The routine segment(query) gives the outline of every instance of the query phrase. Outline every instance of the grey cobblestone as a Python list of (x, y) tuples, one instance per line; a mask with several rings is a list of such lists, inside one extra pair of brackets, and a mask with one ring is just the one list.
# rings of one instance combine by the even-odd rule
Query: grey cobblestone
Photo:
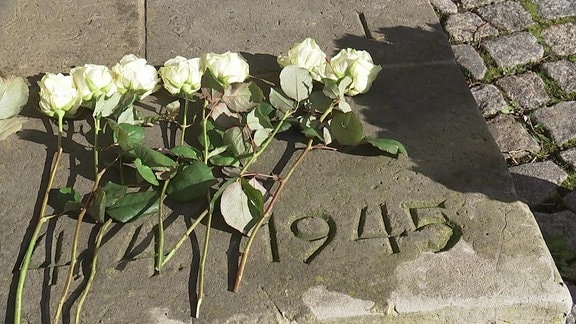
[(564, 60), (553, 62), (543, 64), (543, 68), (547, 75), (551, 77), (559, 86), (564, 92), (569, 93), (576, 92), (576, 63)]
[(551, 238), (557, 236), (561, 236), (567, 238), (567, 247), (572, 250), (576, 250), (576, 238), (574, 234), (576, 231), (576, 215), (573, 211), (567, 210), (566, 210), (551, 214), (545, 213), (533, 213), (545, 238)]
[(532, 138), (524, 127), (520, 123), (516, 122), (512, 116), (508, 115), (499, 115), (488, 121), (489, 129), (497, 144), (505, 158), (518, 159), (526, 156), (531, 153), (537, 153), (540, 149), (539, 144)]
[(523, 30), (534, 23), (530, 14), (518, 2), (512, 1), (503, 1), (505, 2), (496, 3), (481, 7), (477, 11), (484, 20), (488, 21), (498, 28), (501, 28), (509, 32), (514, 32)]
[(483, 79), (487, 70), (487, 68), (482, 58), (478, 53), (471, 45), (465, 44), (461, 44), (459, 45), (453, 45), (452, 50), (455, 56), (457, 63), (462, 67), (468, 71), (472, 75), (474, 79), (479, 80)]
[[(576, 148), (573, 148), (560, 152), (560, 155), (564, 161), (571, 165), (574, 168), (576, 168)], [(576, 201), (575, 202), (575, 207), (576, 205)], [(576, 211), (576, 207), (574, 210)], [(576, 195), (575, 198), (576, 199)]]
[(491, 3), (495, 3), (503, 1), (504, 0), (462, 0), (460, 1), (464, 9), (470, 9), (475, 8), (486, 5)]
[(495, 86), (491, 84), (480, 84), (474, 86), (470, 88), (471, 92), (475, 99), (483, 116), (486, 117), (491, 117), (497, 114), (508, 107), (506, 102), (503, 97), (499, 89)]
[(576, 116), (576, 101), (570, 101), (568, 102), (561, 102), (553, 106), (541, 108), (535, 111), (535, 116), (539, 122), (543, 124), (550, 132), (552, 136), (560, 146), (561, 145), (576, 137), (576, 119), (573, 117)]
[(450, 0), (430, 0), (430, 2), (435, 9), (444, 14), (450, 14), (457, 13), (458, 9), (456, 4)]
[(504, 68), (511, 67), (537, 61), (543, 57), (544, 51), (543, 47), (539, 44), (534, 36), (527, 32), (518, 32), (516, 33), (499, 37), (493, 40), (489, 40), (485, 41), (483, 46), (490, 54), (500, 68)]
[(572, 16), (576, 16), (576, 2), (573, 0), (532, 0), (537, 4), (539, 14), (546, 19), (552, 19), (565, 17)]
[(541, 34), (544, 41), (551, 49), (552, 53), (562, 56), (568, 56), (566, 55), (576, 54), (576, 25), (573, 23), (567, 23), (565, 24), (553, 25), (543, 30)]
[(456, 42), (460, 43), (480, 40), (485, 37), (498, 35), (498, 30), (492, 26), (487, 22), (483, 21), (479, 16), (471, 12), (465, 12), (456, 14), (450, 15), (446, 21), (445, 25), (445, 29), (454, 40)]
[(549, 97), (545, 90), (544, 84), (543, 80), (535, 73), (530, 71), (523, 74), (506, 77), (499, 80), (496, 83), (499, 87), (503, 89), (507, 96), (518, 103), (522, 109), (527, 110), (538, 108), (549, 101)]
[(569, 175), (552, 161), (540, 162), (532, 163), (511, 167), (510, 170), (517, 193), (521, 199), (531, 207), (540, 205), (555, 195), (559, 186)]

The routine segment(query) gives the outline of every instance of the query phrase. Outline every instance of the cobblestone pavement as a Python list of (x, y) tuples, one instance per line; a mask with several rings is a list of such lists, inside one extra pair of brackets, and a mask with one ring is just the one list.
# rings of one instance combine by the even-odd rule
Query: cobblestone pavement
[[(456, 59), (465, 74), (471, 91), (501, 151), (508, 163), (518, 194), (532, 209), (559, 268), (569, 285), (573, 288), (576, 278), (576, 160), (576, 0), (430, 0), (438, 15), (451, 44)], [(569, 322), (574, 324), (575, 307)]]

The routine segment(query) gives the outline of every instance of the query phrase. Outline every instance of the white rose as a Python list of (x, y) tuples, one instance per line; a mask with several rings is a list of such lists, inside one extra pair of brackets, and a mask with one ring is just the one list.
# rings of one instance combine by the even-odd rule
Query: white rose
[(28, 86), (23, 78), (14, 76), (2, 77), (0, 75), (0, 120), (9, 118), (19, 114), (23, 106), (27, 103), (29, 95), (29, 90)]
[(159, 73), (163, 81), (164, 87), (173, 95), (177, 95), (188, 96), (199, 90), (201, 86), (201, 81), (203, 73), (200, 66), (200, 58), (187, 59), (180, 56), (178, 56), (165, 62), (164, 66), (159, 69)]
[(249, 74), (249, 66), (245, 59), (240, 54), (236, 53), (227, 52), (223, 54), (208, 53), (202, 56), (200, 65), (201, 64), (202, 71), (209, 70), (218, 81), (224, 85), (237, 82), (242, 82), (248, 78)]
[(347, 90), (346, 94), (353, 96), (362, 93), (366, 93), (370, 88), (378, 73), (382, 70), (381, 66), (374, 64), (372, 58), (368, 52), (362, 50), (349, 49), (342, 49), (337, 55), (332, 58), (326, 68), (325, 77), (331, 79), (338, 80), (348, 75), (352, 80), (352, 82)]
[(76, 88), (72, 77), (59, 74), (46, 73), (42, 79), (38, 83), (40, 90), (40, 102), (39, 104), (42, 112), (51, 117), (55, 115), (62, 116), (60, 115), (74, 116), (81, 103), (82, 98)]
[(303, 42), (295, 44), (288, 52), (288, 56), (279, 56), (277, 59), (278, 64), (282, 67), (290, 65), (295, 65), (301, 68), (308, 70), (311, 74), (314, 80), (320, 81), (324, 76), (324, 72), (326, 68), (326, 55), (320, 48), (313, 39), (307, 37)]
[(78, 91), (82, 97), (83, 101), (87, 102), (93, 99), (96, 100), (104, 95), (107, 98), (113, 95), (117, 90), (111, 70), (106, 66), (90, 64), (83, 65), (85, 66), (73, 68), (70, 73)]
[(158, 89), (159, 78), (156, 69), (151, 65), (147, 64), (147, 61), (132, 54), (130, 54), (123, 57), (112, 69), (115, 74), (116, 85), (119, 92), (123, 94), (129, 91), (133, 91), (142, 99)]

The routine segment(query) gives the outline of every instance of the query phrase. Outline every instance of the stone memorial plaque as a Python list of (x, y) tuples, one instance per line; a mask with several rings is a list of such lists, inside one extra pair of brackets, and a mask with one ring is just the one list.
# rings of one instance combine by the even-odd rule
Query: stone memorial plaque
[[(211, 51), (244, 51), (257, 72), (277, 72), (275, 57), (306, 36), (312, 36), (329, 53), (340, 46), (367, 49), (383, 68), (369, 93), (355, 97), (352, 103), (368, 135), (394, 138), (405, 145), (410, 155), (394, 158), (363, 147), (339, 151), (313, 150), (290, 179), (269, 221), (257, 235), (239, 293), (230, 292), (246, 239), (216, 218), (213, 225), (207, 265), (205, 294), (199, 319), (195, 318), (198, 269), (205, 228), (200, 226), (158, 276), (154, 274), (155, 216), (122, 226), (112, 225), (100, 251), (96, 276), (83, 310), (83, 323), (405, 323), (562, 322), (572, 306), (570, 296), (558, 273), (529, 208), (518, 200), (505, 164), (466, 85), (429, 3), (423, 0), (312, 4), (304, 1), (254, 3), (162, 1), (147, 1), (147, 59), (157, 65), (176, 55), (192, 56)], [(0, 143), (0, 220), (0, 260), (3, 271), (0, 277), (0, 311), (11, 321), (19, 264), (45, 184), (56, 143), (54, 124), (35, 118), (24, 125), (24, 130)], [(23, 322), (50, 322), (65, 281), (75, 218), (61, 217), (45, 224), (32, 261), (24, 293)], [(68, 123), (64, 146), (65, 153), (55, 186), (73, 185), (84, 192), (91, 187), (91, 163), (78, 158), (92, 150), (84, 135), (92, 130), (88, 124), (76, 121)], [(257, 172), (283, 174), (304, 145), (301, 135), (289, 133), (276, 140), (253, 168)], [(89, 242), (94, 242), (98, 228), (87, 222), (82, 227), (79, 249), (80, 261), (73, 280), (71, 297), (64, 306), (63, 322), (73, 322), (76, 302), (89, 274)], [(199, 213), (199, 206), (169, 204), (166, 213), (166, 247), (171, 247)], [(167, 134), (156, 128), (148, 138), (163, 147)], [(157, 108), (162, 99), (150, 98), (139, 106), (144, 109)], [(25, 109), (32, 117), (38, 117), (32, 100)]]

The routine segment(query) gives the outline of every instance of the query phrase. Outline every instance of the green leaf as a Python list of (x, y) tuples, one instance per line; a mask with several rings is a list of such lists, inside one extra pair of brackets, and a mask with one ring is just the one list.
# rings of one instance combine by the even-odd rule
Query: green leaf
[(260, 129), (255, 131), (253, 135), (253, 141), (256, 146), (259, 147), (262, 145), (271, 134), (273, 130), (274, 129), (269, 128), (267, 129)]
[(262, 102), (265, 98), (265, 97), (261, 88), (254, 82), (248, 82), (251, 95), (250, 100), (252, 102), (258, 104), (262, 103)]
[(0, 120), (2, 120), (15, 116), (21, 112), (23, 106), (27, 103), (29, 96), (29, 89), (23, 77), (9, 76), (5, 78), (0, 76)]
[(302, 132), (307, 138), (316, 138), (322, 141), (324, 141), (324, 139), (321, 133), (318, 129), (311, 127), (307, 127), (303, 129)]
[(125, 195), (128, 189), (128, 186), (117, 184), (110, 181), (108, 181), (102, 188), (106, 194), (106, 202), (105, 207), (109, 207), (113, 205), (121, 198)]
[(242, 188), (244, 192), (248, 198), (249, 202), (252, 203), (258, 213), (257, 216), (259, 218), (262, 216), (264, 203), (263, 193), (261, 190), (265, 191), (264, 187), (256, 180), (258, 179), (253, 178), (248, 181), (244, 178), (241, 178), (241, 182)]
[(0, 141), (1, 141), (5, 139), (9, 136), (19, 131), (22, 127), (23, 123), (27, 121), (28, 119), (24, 117), (16, 116), (9, 118), (0, 120)]
[(106, 99), (105, 96), (102, 96), (96, 101), (93, 113), (93, 117), (107, 117), (113, 114), (115, 110), (119, 107), (120, 99), (121, 101), (122, 95), (117, 92), (110, 97)]
[(220, 98), (221, 98), (224, 92), (224, 89), (221, 83), (215, 78), (210, 70), (206, 68), (206, 70), (202, 76), (201, 81), (201, 91), (208, 101), (212, 102), (216, 102)]
[(403, 145), (399, 142), (395, 140), (386, 138), (381, 139), (372, 137), (366, 137), (365, 140), (372, 145), (382, 151), (385, 152), (396, 155), (396, 154), (401, 153), (407, 155), (407, 151)]
[(269, 98), (270, 104), (278, 110), (282, 112), (293, 110), (297, 109), (297, 103), (293, 100), (289, 98), (285, 95), (281, 89), (277, 88), (271, 88)]
[(143, 145), (137, 145), (134, 150), (136, 157), (140, 158), (142, 163), (147, 166), (156, 171), (167, 171), (176, 166), (177, 163), (173, 160), (165, 155), (157, 151), (147, 147)]
[(341, 97), (341, 93), (339, 89), (337, 81), (331, 79), (327, 79), (327, 78), (322, 80), (324, 86), (322, 91), (325, 96), (332, 99), (337, 99)]
[(140, 126), (128, 124), (118, 124), (111, 119), (108, 119), (108, 123), (114, 132), (114, 137), (115, 141), (121, 148), (124, 152), (128, 152), (132, 150), (137, 146), (142, 144), (144, 139), (145, 133), (144, 129)]
[(226, 167), (228, 166), (232, 167), (236, 167), (240, 165), (239, 160), (238, 158), (233, 155), (234, 154), (227, 152), (225, 152), (215, 156), (209, 158), (210, 163), (216, 166)]
[(173, 177), (168, 186), (167, 193), (170, 197), (183, 202), (192, 200), (196, 198), (204, 196), (216, 181), (210, 168), (202, 162), (197, 161), (189, 165), (185, 166)]
[(287, 96), (299, 102), (308, 98), (312, 90), (312, 78), (309, 71), (305, 69), (299, 67), (295, 65), (288, 65), (281, 70), (280, 77), (280, 82), (281, 88)]
[(137, 170), (138, 172), (142, 177), (142, 178), (151, 184), (159, 187), (159, 183), (153, 171), (149, 166), (142, 164), (142, 162), (140, 158), (136, 158), (134, 162)]
[(80, 193), (75, 191), (72, 187), (63, 187), (58, 190), (57, 197), (58, 204), (63, 208), (62, 212), (66, 212), (79, 210), (82, 206), (82, 198)]
[(98, 187), (92, 194), (92, 197), (87, 207), (87, 213), (96, 221), (102, 223), (105, 221), (106, 201), (106, 193), (102, 188)]
[(330, 124), (330, 132), (338, 143), (342, 145), (355, 145), (361, 142), (363, 138), (363, 128), (362, 124), (353, 112), (343, 113), (339, 111), (334, 111), (331, 123)]
[(169, 150), (175, 155), (180, 158), (182, 158), (194, 160), (201, 160), (201, 157), (202, 153), (197, 149), (193, 147), (186, 145), (178, 145)]
[(208, 153), (208, 155), (207, 159), (211, 159), (211, 158), (219, 155), (224, 152), (228, 149), (228, 145), (224, 145), (224, 146), (217, 147), (213, 150)]
[(227, 105), (230, 110), (237, 112), (246, 112), (258, 104), (251, 101), (252, 94), (250, 90), (250, 83), (244, 83), (240, 82), (238, 83), (233, 83), (226, 86), (224, 93), (221, 99)]
[(237, 157), (243, 155), (248, 152), (250, 147), (250, 143), (246, 143), (246, 139), (243, 130), (239, 127), (233, 127), (228, 129), (225, 133), (223, 137), (224, 143), (227, 144), (229, 150)]
[(310, 96), (309, 99), (311, 105), (313, 109), (319, 112), (323, 112), (329, 109), (332, 104), (333, 100), (325, 95), (322, 91), (313, 91)]
[(113, 219), (123, 223), (133, 221), (147, 215), (152, 214), (157, 212), (159, 208), (159, 193), (155, 191), (147, 191), (143, 192), (134, 192), (128, 193), (123, 196), (113, 205), (107, 208), (108, 215)]

